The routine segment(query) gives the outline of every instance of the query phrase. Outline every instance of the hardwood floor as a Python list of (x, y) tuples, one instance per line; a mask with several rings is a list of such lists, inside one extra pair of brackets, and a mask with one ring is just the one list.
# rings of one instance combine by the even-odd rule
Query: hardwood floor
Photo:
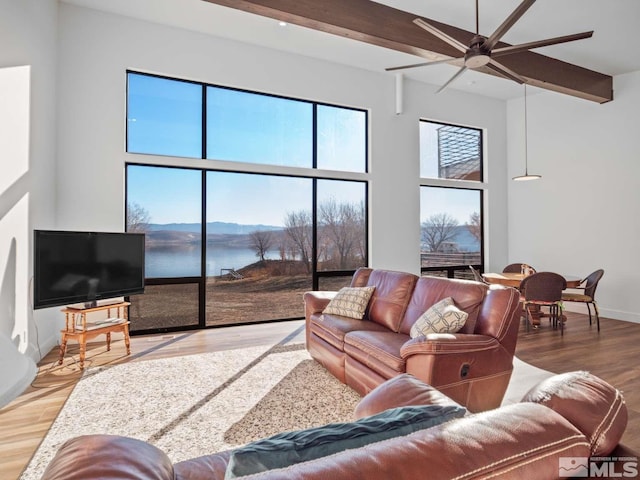
[[(623, 440), (625, 445), (635, 451), (640, 451), (640, 367), (635, 362), (640, 334), (640, 324), (605, 319), (601, 319), (601, 333), (597, 332), (595, 325), (590, 327), (586, 315), (569, 313), (564, 337), (544, 323), (540, 329), (527, 332), (521, 327), (516, 354), (522, 360), (544, 369), (558, 373), (576, 370), (587, 370), (611, 383), (624, 392), (629, 412), (629, 424)], [(68, 346), (68, 354), (62, 367), (55, 365), (58, 353), (56, 349), (48, 353), (40, 364), (39, 374), (31, 386), (19, 397), (0, 411), (0, 478), (8, 480), (17, 479), (49, 429), (81, 374), (77, 364), (78, 350), (75, 342)], [(302, 320), (249, 326), (242, 326), (167, 334), (131, 337), (132, 354), (127, 357), (121, 336), (114, 335), (111, 352), (107, 352), (102, 340), (87, 345), (87, 367), (224, 350), (257, 345), (273, 344), (291, 335), (303, 342), (304, 336)]]

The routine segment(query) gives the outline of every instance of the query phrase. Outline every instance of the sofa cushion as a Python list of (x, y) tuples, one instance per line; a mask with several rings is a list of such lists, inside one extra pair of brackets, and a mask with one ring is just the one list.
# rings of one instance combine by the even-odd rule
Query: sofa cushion
[(351, 280), (350, 287), (359, 287), (366, 286), (370, 275), (373, 269), (365, 267), (360, 267), (355, 271), (353, 276)]
[(417, 282), (399, 331), (403, 333), (409, 334), (411, 328), (417, 319), (430, 307), (444, 298), (451, 297), (457, 306), (469, 315), (465, 324), (459, 333), (475, 333), (475, 326), (479, 316), (481, 306), (487, 294), (488, 286), (475, 282), (456, 279), (433, 277), (420, 277)]
[(344, 338), (347, 333), (354, 331), (388, 331), (386, 328), (378, 324), (364, 320), (358, 320), (346, 317), (336, 316), (328, 314), (324, 314), (318, 317), (311, 317), (310, 322), (311, 332), (315, 334), (330, 344), (342, 351), (344, 350)]
[(585, 371), (577, 371), (554, 376), (541, 382), (532, 388), (523, 398), (522, 402), (533, 402), (542, 404), (557, 412), (569, 421), (576, 427), (590, 440), (592, 456), (605, 456), (611, 453), (619, 442), (626, 428), (627, 422), (627, 409), (620, 391), (601, 379)]
[(324, 309), (322, 313), (329, 314), (338, 315), (350, 318), (361, 319), (363, 318), (371, 297), (375, 289), (374, 285), (365, 287), (343, 287), (338, 292)]
[(370, 274), (368, 280), (368, 285), (376, 287), (371, 299), (367, 315), (370, 320), (383, 326), (392, 331), (397, 332), (399, 328), (407, 307), (412, 295), (418, 276), (408, 273), (385, 270), (373, 270)]
[(454, 405), (444, 406), (434, 405), (391, 408), (378, 414), (347, 423), (335, 423), (305, 430), (281, 433), (249, 444), (234, 451), (230, 458), (225, 479), (238, 477), (300, 463), (387, 439), (407, 435), (413, 432), (431, 427), (455, 418), (461, 417), (467, 412), (464, 408)]
[(456, 333), (463, 327), (469, 315), (457, 307), (451, 297), (447, 297), (433, 305), (420, 316), (413, 325), (410, 331), (411, 339), (423, 335), (425, 336), (432, 333)]
[(349, 333), (345, 336), (344, 351), (350, 356), (383, 376), (388, 379), (390, 374), (394, 375), (405, 372), (406, 363), (400, 352), (402, 347), (409, 339), (407, 335), (391, 332), (387, 330), (382, 332), (370, 331), (354, 331)]

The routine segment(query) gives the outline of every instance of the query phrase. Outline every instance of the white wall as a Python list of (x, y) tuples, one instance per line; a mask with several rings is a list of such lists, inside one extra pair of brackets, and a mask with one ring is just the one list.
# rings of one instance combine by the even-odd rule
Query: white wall
[[(635, 298), (637, 287), (640, 283), (640, 271), (636, 255), (640, 226), (636, 210), (640, 204), (640, 109), (640, 72), (614, 77), (614, 101), (600, 105), (571, 97), (546, 92), (527, 96), (528, 118), (529, 172), (543, 174), (543, 179), (535, 182), (509, 182), (509, 261), (530, 263), (540, 270), (549, 270), (583, 277), (599, 268), (604, 268), (605, 274), (599, 285), (596, 296), (602, 316), (640, 322), (640, 306)], [(508, 128), (509, 178), (524, 171), (523, 102), (519, 100), (508, 102)], [(585, 306), (566, 303), (569, 309), (586, 312)]]
[[(125, 154), (125, 69), (131, 69), (259, 91), (371, 109), (371, 220), (372, 239), (371, 260), (373, 266), (418, 272), (419, 266), (419, 208), (418, 119), (422, 117), (480, 127), (488, 130), (488, 152), (491, 189), (489, 210), (493, 211), (490, 232), (492, 236), (491, 257), (506, 260), (505, 102), (454, 92), (433, 95), (434, 87), (408, 81), (405, 90), (405, 114), (395, 116), (395, 77), (389, 74), (366, 71), (186, 31), (63, 4), (60, 11), (59, 150), (61, 180), (58, 184), (58, 217), (61, 228), (122, 229), (124, 207), (124, 164), (128, 161), (149, 161), (149, 156)], [(166, 159), (167, 162), (181, 162), (186, 165), (211, 166), (212, 161)]]
[(54, 196), (55, 176), (55, 90), (57, 2), (34, 0), (0, 0), (0, 111), (0, 407), (28, 385), (35, 374), (35, 361), (55, 344), (54, 336), (60, 327), (48, 319), (52, 316), (46, 312), (34, 315), (31, 305), (30, 283), (32, 268), (31, 255), (33, 226), (53, 227), (55, 219), (55, 200)]

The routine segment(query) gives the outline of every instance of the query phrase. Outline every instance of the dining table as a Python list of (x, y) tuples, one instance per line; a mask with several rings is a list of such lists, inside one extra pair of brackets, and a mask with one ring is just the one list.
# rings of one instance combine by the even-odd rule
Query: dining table
[[(520, 273), (507, 273), (509, 272), (493, 273), (490, 272), (482, 274), (483, 278), (489, 283), (494, 284), (499, 284), (516, 288), (519, 288), (521, 282), (527, 275)], [(567, 288), (575, 288), (579, 287), (582, 280), (581, 277), (573, 275), (567, 275), (561, 274), (565, 279), (567, 283)]]

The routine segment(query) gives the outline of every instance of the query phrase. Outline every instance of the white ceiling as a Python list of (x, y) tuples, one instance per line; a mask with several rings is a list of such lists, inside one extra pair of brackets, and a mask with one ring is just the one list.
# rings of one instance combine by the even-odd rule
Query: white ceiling
[[(416, 63), (424, 60), (418, 57), (293, 25), (282, 27), (274, 20), (199, 0), (61, 0), (62, 2), (191, 30), (380, 72), (387, 67)], [(592, 38), (538, 49), (536, 52), (606, 74), (611, 75), (640, 71), (640, 58), (636, 31), (640, 25), (640, 0), (538, 0), (502, 38), (506, 43), (515, 44), (592, 30), (596, 31)], [(377, 0), (381, 3), (471, 31), (475, 31), (475, 0)], [(447, 88), (469, 92), (500, 99), (522, 96), (523, 88), (514, 82), (475, 72), (468, 71)], [(519, 4), (522, 0), (480, 0), (480, 33), (488, 37)], [(440, 86), (455, 73), (458, 67), (446, 65), (438, 65), (404, 71), (404, 76)]]

